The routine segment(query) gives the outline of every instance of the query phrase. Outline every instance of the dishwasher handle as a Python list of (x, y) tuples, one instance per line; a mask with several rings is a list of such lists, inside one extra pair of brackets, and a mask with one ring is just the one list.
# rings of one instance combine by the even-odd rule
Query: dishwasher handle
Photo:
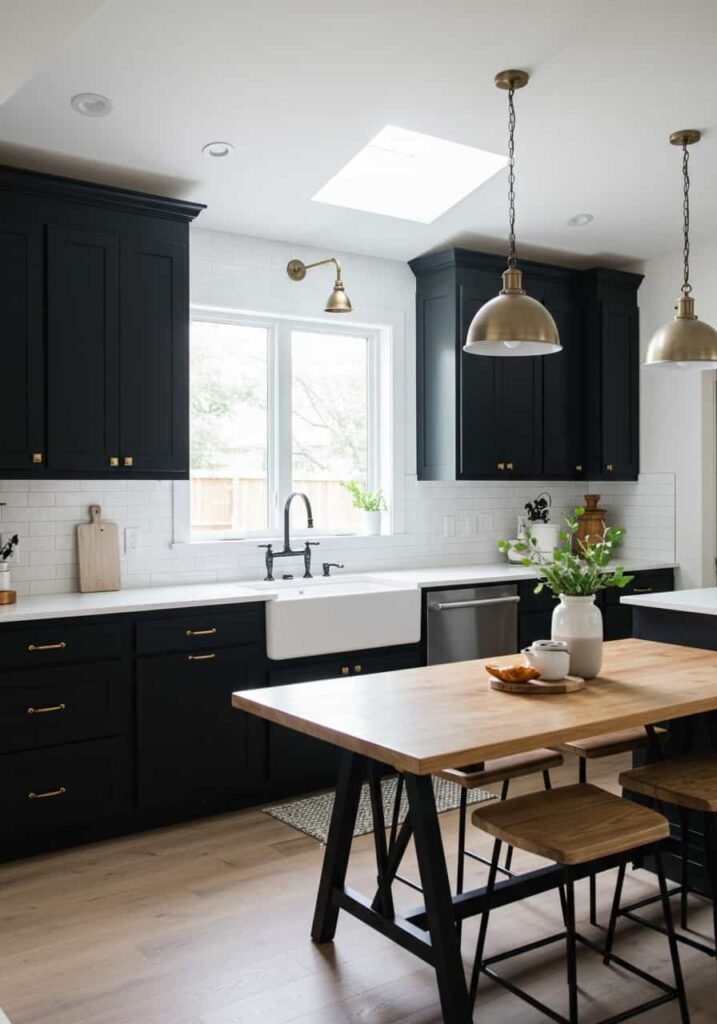
[(480, 607), (513, 603), (518, 603), (521, 598), (517, 595), (501, 597), (450, 602), (435, 602), (429, 605), (430, 610), (438, 612), (455, 609), (460, 609), (472, 607)]

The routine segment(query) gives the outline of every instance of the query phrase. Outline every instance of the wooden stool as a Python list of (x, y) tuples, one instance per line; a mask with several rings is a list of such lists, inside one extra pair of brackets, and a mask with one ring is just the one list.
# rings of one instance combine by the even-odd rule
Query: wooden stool
[[(669, 822), (661, 814), (590, 785), (579, 784), (476, 807), (472, 816), (473, 823), (496, 839), (486, 892), (486, 908), (481, 918), (470, 992), (475, 1001), (480, 974), (484, 973), (548, 1017), (563, 1024), (578, 1024), (578, 1000), (576, 950), (579, 942), (661, 990), (662, 994), (647, 1002), (611, 1017), (609, 1021), (624, 1020), (674, 999), (678, 999), (683, 1024), (690, 1023), (672, 916), (659, 846), (669, 835)], [(574, 882), (592, 867), (593, 872), (624, 864), (629, 854), (654, 844), (658, 867), (658, 879), (674, 975), (674, 986), (670, 986), (638, 967), (604, 950), (576, 931)], [(566, 931), (489, 958), (483, 956), (501, 846), (503, 842), (554, 861), (564, 868)], [(491, 965), (563, 939), (566, 943), (569, 1017), (563, 1017), (497, 973)]]
[[(687, 936), (678, 935), (679, 940), (712, 956), (717, 956), (717, 754), (697, 754), (675, 757), (623, 772), (618, 779), (623, 789), (679, 809), (681, 840), (681, 878), (678, 890), (681, 898), (681, 925), (686, 930), (688, 923), (688, 910), (687, 897), (690, 890), (688, 876), (690, 815), (695, 813), (704, 816), (703, 845), (707, 875), (710, 884), (713, 912), (714, 946), (710, 947)], [(648, 901), (641, 901), (621, 910), (619, 914), (644, 923), (634, 912)], [(618, 876), (617, 901), (620, 897), (624, 875), (624, 870)], [(612, 936), (616, 915), (613, 911), (608, 936)]]
[[(587, 761), (624, 753), (633, 752), (644, 748), (650, 743), (650, 736), (644, 727), (607, 733), (557, 745), (555, 749), (564, 755), (579, 758), (578, 782), (587, 783)], [(590, 923), (597, 927), (597, 889), (594, 877), (590, 883)], [(664, 728), (654, 727), (653, 734), (661, 742), (668, 733)]]
[[(518, 778), (541, 773), (545, 790), (551, 790), (550, 770), (563, 764), (563, 756), (547, 748), (525, 753), (496, 759), (479, 765), (441, 771), (439, 775), (461, 787), (459, 811), (459, 830), (456, 893), (463, 893), (465, 861), (467, 857), (490, 866), (490, 860), (466, 849), (466, 833), (467, 803), (469, 791), (493, 784), (502, 783), (500, 798), (504, 802), (508, 796), (511, 781)], [(513, 849), (509, 846), (504, 866), (497, 869), (503, 874), (512, 877), (511, 865)]]

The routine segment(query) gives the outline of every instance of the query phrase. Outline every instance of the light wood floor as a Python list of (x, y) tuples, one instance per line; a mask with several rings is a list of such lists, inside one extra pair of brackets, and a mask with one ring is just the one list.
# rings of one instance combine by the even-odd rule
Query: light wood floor
[[(254, 809), (0, 867), (0, 1003), (13, 1024), (332, 1024), (437, 1024), (441, 1021), (431, 969), (344, 914), (334, 944), (319, 949), (307, 938), (322, 853), (320, 845)], [(646, 997), (646, 987), (587, 952), (579, 961), (585, 1024), (595, 1021)], [(494, 914), (488, 946), (494, 952), (561, 927), (557, 895), (548, 894)], [(564, 963), (560, 945), (512, 962), (507, 971), (536, 994), (565, 1012)], [(685, 949), (683, 957), (693, 1024), (714, 1023), (717, 965), (704, 955)], [(623, 922), (615, 949), (670, 980), (665, 941), (659, 934)], [(496, 1024), (537, 1024), (544, 1017), (486, 981), (479, 996), (476, 1019)], [(374, 873), (372, 838), (355, 840), (350, 882), (370, 892)], [(591, 766), (591, 780), (612, 788), (625, 757)], [(640, 872), (629, 879), (628, 896), (651, 893), (654, 877)], [(679, 1020), (675, 1003), (641, 1017), (648, 1024)], [(456, 814), (451, 812), (441, 817), (448, 853), (455, 849)], [(706, 936), (709, 915), (704, 904), (694, 901), (694, 927)], [(601, 918), (606, 919), (611, 893), (611, 877), (600, 878)], [(470, 963), (476, 928), (472, 922), (463, 935), (466, 964)], [(557, 773), (556, 782), (576, 780), (573, 762)], [(399, 905), (414, 906), (421, 898), (408, 890)], [(535, 857), (517, 855), (518, 869), (536, 864)], [(484, 869), (471, 865), (469, 882), (479, 882)], [(487, 853), (488, 839), (476, 835), (474, 846)], [(581, 892), (581, 912), (586, 910), (586, 892)], [(526, 779), (515, 793), (532, 787)]]

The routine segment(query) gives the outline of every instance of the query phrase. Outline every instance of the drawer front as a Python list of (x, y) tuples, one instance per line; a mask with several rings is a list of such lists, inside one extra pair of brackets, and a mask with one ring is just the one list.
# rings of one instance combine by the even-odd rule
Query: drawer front
[(122, 657), (123, 639), (125, 632), (121, 626), (115, 623), (78, 625), (54, 623), (48, 626), (41, 622), (16, 630), (4, 630), (0, 636), (0, 669), (17, 668), (35, 668), (74, 663), (90, 660), (108, 660)]
[(123, 727), (123, 696), (128, 695), (130, 687), (129, 670), (125, 662), (115, 661), (57, 668), (38, 671), (5, 673), (0, 679), (0, 754), (119, 734)]
[(173, 652), (190, 652), (238, 644), (263, 643), (264, 605), (253, 605), (237, 606), (236, 610), (228, 611), (224, 608), (220, 611), (202, 607), (172, 617), (141, 620), (137, 624), (136, 635), (137, 653), (142, 654)]
[(93, 822), (99, 817), (127, 809), (130, 799), (130, 782), (129, 761), (123, 740), (109, 739), (29, 752), (3, 755), (0, 759), (0, 833), (19, 835), (47, 831), (84, 822)]
[(646, 594), (672, 591), (674, 587), (674, 576), (672, 571), (657, 571), (653, 572), (643, 572), (634, 574), (635, 578), (625, 588), (609, 588), (605, 593), (605, 603), (609, 605), (618, 605), (622, 596)]

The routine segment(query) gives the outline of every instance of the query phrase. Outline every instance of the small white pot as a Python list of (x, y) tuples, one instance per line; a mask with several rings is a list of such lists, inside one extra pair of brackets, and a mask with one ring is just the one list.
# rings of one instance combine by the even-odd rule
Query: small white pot
[(370, 536), (380, 535), (381, 531), (381, 510), (372, 511), (362, 510), (362, 531), (363, 535)]
[(526, 526), (537, 543), (531, 546), (552, 561), (554, 548), (558, 546), (558, 535), (560, 529), (558, 525), (542, 523), (531, 523)]
[(0, 591), (7, 591), (11, 590), (11, 582), (10, 563), (7, 561), (0, 561)]
[(552, 613), (552, 639), (567, 642), (570, 658), (570, 673), (584, 678), (594, 678), (599, 674), (602, 662), (603, 648), (603, 623), (601, 611), (595, 604), (595, 595), (585, 596), (572, 596), (560, 595), (560, 603)]

